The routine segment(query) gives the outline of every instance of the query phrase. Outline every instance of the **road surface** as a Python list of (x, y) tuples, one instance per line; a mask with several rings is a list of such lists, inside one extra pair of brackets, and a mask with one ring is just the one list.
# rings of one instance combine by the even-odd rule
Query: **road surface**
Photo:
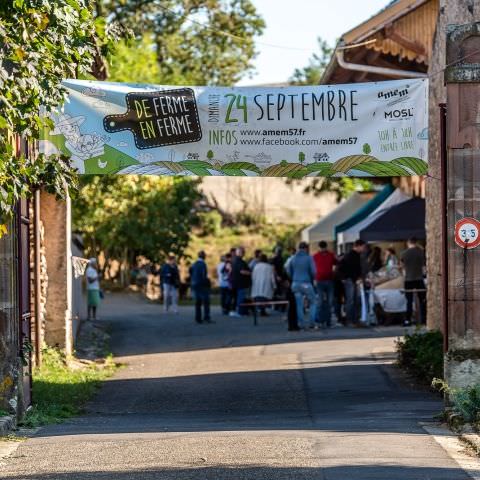
[(422, 427), (419, 422), (428, 422), (443, 408), (439, 397), (411, 387), (392, 365), (395, 339), (403, 330), (393, 327), (370, 330), (341, 328), (324, 332), (287, 332), (283, 321), (277, 316), (261, 319), (259, 327), (253, 327), (251, 319), (236, 319), (215, 315), (216, 325), (198, 325), (193, 322), (192, 307), (182, 307), (180, 315), (164, 315), (160, 306), (146, 303), (131, 295), (109, 297), (102, 309), (103, 319), (111, 324), (112, 348), (117, 359), (127, 365), (108, 381), (89, 405), (86, 414), (59, 425), (45, 427), (21, 445), (0, 469), (0, 477), (5, 479), (66, 480), (244, 480), (378, 480), (463, 480), (470, 478)]

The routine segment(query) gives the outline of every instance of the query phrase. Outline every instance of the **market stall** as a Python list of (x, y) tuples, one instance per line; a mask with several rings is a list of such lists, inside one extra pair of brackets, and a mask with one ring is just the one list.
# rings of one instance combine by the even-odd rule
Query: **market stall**
[(394, 206), (402, 203), (410, 199), (411, 197), (407, 195), (398, 188), (393, 191), (393, 193), (386, 198), (370, 215), (345, 230), (338, 233), (337, 240), (337, 245), (346, 245), (355, 242), (360, 236), (360, 232), (370, 225), (387, 211)]
[(306, 228), (302, 232), (302, 241), (305, 241), (311, 245), (315, 244), (322, 240), (331, 243), (334, 241), (334, 234), (335, 226), (341, 223), (353, 215), (357, 210), (374, 197), (375, 193), (371, 192), (354, 192), (348, 199), (338, 205), (334, 210), (314, 224)]

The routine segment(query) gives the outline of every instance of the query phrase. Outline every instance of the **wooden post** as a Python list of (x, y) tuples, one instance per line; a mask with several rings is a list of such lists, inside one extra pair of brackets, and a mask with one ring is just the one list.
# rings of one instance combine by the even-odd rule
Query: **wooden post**
[(448, 281), (448, 351), (445, 358), (445, 374), (447, 382), (453, 387), (462, 387), (480, 382), (480, 248), (466, 249), (458, 246), (454, 239), (455, 223), (465, 217), (473, 217), (480, 220), (480, 22), (466, 25), (451, 25), (447, 27), (447, 68), (445, 72), (445, 79), (447, 86), (447, 212)]

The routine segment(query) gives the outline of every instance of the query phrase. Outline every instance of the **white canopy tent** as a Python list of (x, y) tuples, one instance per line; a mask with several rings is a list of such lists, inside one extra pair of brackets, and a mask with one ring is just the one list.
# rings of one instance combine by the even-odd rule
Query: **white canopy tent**
[(387, 210), (394, 206), (409, 200), (411, 197), (407, 195), (399, 189), (397, 188), (391, 195), (368, 216), (359, 222), (343, 232), (339, 232), (337, 238), (337, 244), (342, 245), (355, 242), (360, 236), (361, 231), (372, 223)]
[(314, 224), (304, 229), (301, 234), (302, 240), (307, 242), (310, 244), (323, 240), (327, 242), (334, 242), (334, 230), (335, 226), (343, 222), (349, 218), (360, 208), (374, 196), (376, 192), (354, 192), (348, 199), (338, 205), (334, 210)]

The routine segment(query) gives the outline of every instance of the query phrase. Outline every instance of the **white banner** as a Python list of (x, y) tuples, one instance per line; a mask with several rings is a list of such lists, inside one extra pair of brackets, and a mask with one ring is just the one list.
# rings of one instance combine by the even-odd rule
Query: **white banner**
[(92, 174), (221, 175), (240, 176), (282, 176), (296, 178), (319, 176), (406, 176), (427, 173), (428, 106), (428, 80), (403, 80), (373, 83), (324, 86), (278, 87), (181, 87), (68, 80), (63, 83), (68, 91), (68, 97), (60, 113), (52, 116), (56, 128), (44, 134), (40, 150), (48, 154), (62, 152), (72, 157), (75, 166), (81, 173)]

